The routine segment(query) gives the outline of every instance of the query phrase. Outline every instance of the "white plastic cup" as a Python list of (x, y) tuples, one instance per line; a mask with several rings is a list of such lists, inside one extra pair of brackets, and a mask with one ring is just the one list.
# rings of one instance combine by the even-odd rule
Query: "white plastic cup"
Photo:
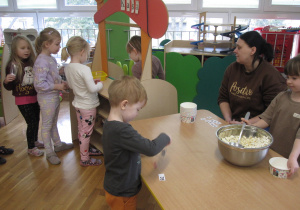
[(196, 119), (197, 111), (197, 104), (190, 102), (185, 102), (180, 104), (180, 116), (181, 122), (186, 123), (194, 123), (195, 119)]

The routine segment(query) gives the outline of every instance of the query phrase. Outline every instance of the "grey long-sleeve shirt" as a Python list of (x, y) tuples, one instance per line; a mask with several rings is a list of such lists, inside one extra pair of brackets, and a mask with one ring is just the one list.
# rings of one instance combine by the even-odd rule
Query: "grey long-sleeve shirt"
[(102, 138), (103, 144), (104, 161), (106, 170), (104, 181), (104, 189), (111, 194), (117, 196), (130, 197), (136, 195), (141, 188), (141, 160), (140, 153), (144, 154), (148, 156), (153, 156), (159, 153), (164, 147), (170, 143), (170, 139), (167, 135), (163, 133), (153, 140), (152, 141), (141, 136), (130, 124), (118, 121), (105, 121), (103, 129), (103, 134)]

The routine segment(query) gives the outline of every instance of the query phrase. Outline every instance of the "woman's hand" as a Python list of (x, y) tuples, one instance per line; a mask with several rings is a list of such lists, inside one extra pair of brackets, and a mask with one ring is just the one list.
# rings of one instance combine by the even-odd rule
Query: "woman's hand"
[(245, 124), (250, 125), (253, 124), (249, 121), (251, 120), (246, 120), (245, 118), (241, 118), (241, 121), (247, 123)]
[(230, 123), (228, 124), (242, 124), (244, 122), (233, 120), (228, 122)]
[(13, 74), (8, 74), (5, 79), (4, 82), (6, 84), (15, 80), (16, 78), (17, 77)]

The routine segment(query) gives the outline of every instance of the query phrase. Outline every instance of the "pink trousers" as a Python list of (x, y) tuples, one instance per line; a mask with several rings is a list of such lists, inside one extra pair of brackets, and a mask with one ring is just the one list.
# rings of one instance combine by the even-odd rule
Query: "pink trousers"
[(78, 125), (78, 135), (80, 147), (80, 151), (81, 159), (82, 161), (86, 161), (90, 159), (89, 154), (89, 148), (90, 136), (91, 136), (93, 132), (93, 128), (95, 123), (96, 113), (96, 108), (85, 110), (87, 109), (83, 109), (75, 108), (77, 117)]

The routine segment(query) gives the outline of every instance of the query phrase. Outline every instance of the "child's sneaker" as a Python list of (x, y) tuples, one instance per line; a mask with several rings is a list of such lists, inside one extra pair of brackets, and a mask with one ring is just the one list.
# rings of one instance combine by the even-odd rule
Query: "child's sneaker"
[(0, 158), (0, 165), (5, 164), (6, 163), (6, 159), (1, 157)]
[(28, 154), (35, 156), (40, 156), (44, 155), (44, 152), (40, 150), (36, 147), (35, 147), (31, 149), (28, 149)]
[(0, 154), (5, 155), (9, 155), (13, 153), (15, 151), (13, 149), (9, 148), (5, 148), (5, 146), (0, 146)]
[(99, 150), (95, 148), (90, 146), (89, 149), (89, 156), (103, 156), (103, 153)]
[(99, 159), (90, 158), (92, 159), (86, 161), (82, 161), (81, 159), (80, 164), (82, 166), (98, 166), (102, 164), (102, 161)]
[(41, 141), (37, 140), (36, 142), (35, 140), (35, 147), (40, 148), (44, 148), (44, 143)]
[(57, 152), (73, 148), (73, 144), (71, 143), (69, 143), (61, 142), (61, 145), (57, 146), (54, 146), (54, 151)]
[(57, 155), (55, 154), (57, 153), (51, 152), (53, 153), (46, 154), (46, 157), (49, 162), (54, 165), (57, 165), (61, 163), (61, 162)]

